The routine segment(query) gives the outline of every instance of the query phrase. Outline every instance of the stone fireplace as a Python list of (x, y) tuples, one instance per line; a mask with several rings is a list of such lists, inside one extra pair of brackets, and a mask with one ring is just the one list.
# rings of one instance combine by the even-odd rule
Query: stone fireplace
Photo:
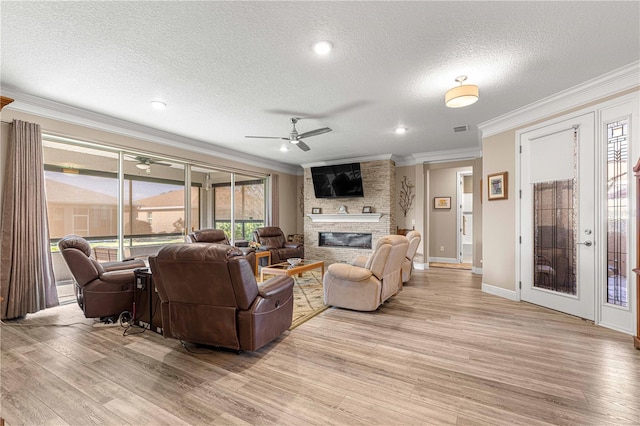
[[(351, 263), (358, 255), (369, 255), (380, 237), (396, 233), (395, 212), (395, 163), (390, 160), (361, 161), (364, 198), (315, 198), (312, 179), (309, 166), (305, 165), (304, 174), (304, 226), (305, 258), (323, 261), (328, 265), (336, 262)], [(370, 241), (367, 247), (357, 247), (334, 244), (333, 238), (330, 245), (326, 245), (326, 239), (321, 245), (320, 234), (336, 236), (343, 234), (358, 235), (367, 234)], [(373, 213), (362, 213), (364, 207), (370, 207)], [(320, 214), (311, 214), (313, 209), (320, 209)], [(343, 212), (342, 205), (347, 213)]]

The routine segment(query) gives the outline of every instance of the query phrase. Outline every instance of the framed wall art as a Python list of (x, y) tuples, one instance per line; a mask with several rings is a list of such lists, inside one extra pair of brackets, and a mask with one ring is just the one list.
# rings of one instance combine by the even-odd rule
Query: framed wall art
[(434, 197), (434, 209), (450, 209), (451, 207), (451, 197)]
[(487, 176), (488, 191), (487, 193), (489, 201), (503, 199), (507, 199), (508, 195), (508, 172), (502, 172), (498, 173), (491, 174)]

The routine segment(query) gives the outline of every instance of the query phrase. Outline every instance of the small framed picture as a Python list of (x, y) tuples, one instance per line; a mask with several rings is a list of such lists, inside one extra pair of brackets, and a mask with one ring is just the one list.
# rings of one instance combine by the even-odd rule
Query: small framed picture
[(450, 209), (451, 207), (451, 197), (434, 197), (434, 209)]
[(370, 206), (364, 206), (362, 210), (362, 213), (372, 213), (372, 207)]
[(311, 214), (312, 213), (313, 214), (321, 214), (321, 208), (315, 207), (314, 208), (313, 206)]
[(487, 191), (489, 201), (503, 199), (507, 199), (508, 195), (508, 172), (503, 172), (491, 174), (487, 176), (488, 192)]

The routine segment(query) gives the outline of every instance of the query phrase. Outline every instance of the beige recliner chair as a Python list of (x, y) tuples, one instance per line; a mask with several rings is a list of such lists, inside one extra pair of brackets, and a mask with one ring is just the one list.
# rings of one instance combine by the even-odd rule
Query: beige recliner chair
[(402, 289), (402, 264), (406, 254), (409, 242), (405, 236), (395, 235), (389, 235), (380, 239), (377, 243), (373, 253), (366, 261), (365, 266), (360, 266), (338, 263), (330, 265), (323, 281), (324, 293), (324, 301), (327, 305), (362, 311), (374, 311), (386, 300), (397, 293)]
[(412, 230), (406, 234), (409, 244), (405, 258), (403, 262), (402, 269), (402, 280), (403, 284), (409, 282), (413, 268), (413, 260), (414, 258), (421, 240), (421, 235), (418, 231)]

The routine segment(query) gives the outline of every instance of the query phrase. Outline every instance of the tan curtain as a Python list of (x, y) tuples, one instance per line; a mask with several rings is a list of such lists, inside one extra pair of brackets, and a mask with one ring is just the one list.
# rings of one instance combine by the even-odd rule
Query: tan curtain
[(48, 230), (41, 130), (39, 125), (18, 120), (13, 120), (8, 145), (2, 204), (0, 290), (3, 297), (1, 319), (17, 318), (50, 307), (58, 305), (58, 300), (53, 272)]
[(279, 180), (277, 174), (271, 174), (271, 187), (272, 203), (271, 222), (270, 226), (274, 226), (279, 227)]

